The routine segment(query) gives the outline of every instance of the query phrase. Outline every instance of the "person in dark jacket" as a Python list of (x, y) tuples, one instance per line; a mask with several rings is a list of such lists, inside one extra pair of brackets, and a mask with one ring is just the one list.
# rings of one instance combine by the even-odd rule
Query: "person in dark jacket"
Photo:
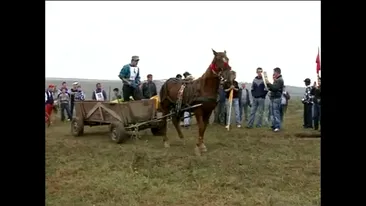
[[(247, 122), (249, 118), (248, 119), (249, 115), (248, 112), (250, 107), (251, 107), (250, 93), (248, 89), (247, 89), (245, 84), (244, 83), (241, 86), (240, 90), (239, 88), (239, 95), (238, 93), (239, 98), (240, 116), (241, 122), (243, 122), (243, 119)], [(244, 119), (243, 117), (244, 115)]]
[(319, 125), (321, 121), (321, 80), (319, 76), (318, 85), (319, 86), (316, 86), (316, 82), (314, 82), (314, 85), (311, 91), (311, 94), (314, 96), (313, 101), (314, 102), (313, 107), (313, 125), (315, 130), (317, 130), (319, 129)]
[(232, 119), (229, 119), (229, 114), (233, 111), (230, 111), (230, 104), (229, 99), (231, 91), (232, 90), (233, 90), (232, 105), (232, 109), (234, 110), (235, 116), (235, 122), (238, 128), (242, 127), (241, 126), (240, 117), (239, 98), (238, 94), (239, 90), (239, 85), (237, 81), (235, 81), (236, 75), (237, 74), (233, 71), (231, 71), (233, 77), (233, 81), (232, 82), (228, 81), (224, 83), (223, 88), (225, 92), (226, 98), (226, 125), (230, 125), (230, 124), (232, 121)]
[(302, 102), (304, 106), (304, 117), (303, 121), (304, 121), (303, 127), (306, 128), (313, 128), (312, 121), (312, 116), (313, 98), (313, 94), (312, 96), (311, 91), (313, 88), (311, 85), (311, 80), (308, 78), (307, 77), (304, 81), (306, 87), (304, 97), (302, 98)]
[(268, 92), (266, 88), (265, 87), (263, 80), (262, 75), (263, 70), (260, 67), (256, 69), (257, 75), (253, 80), (251, 90), (251, 94), (253, 98), (250, 117), (247, 126), (247, 128), (252, 128), (255, 120), (256, 114), (258, 111), (258, 118), (257, 122), (256, 127), (261, 127), (262, 125), (263, 115), (265, 103), (265, 99)]
[(105, 91), (105, 90), (102, 89), (101, 83), (97, 83), (96, 85), (96, 89), (97, 90), (93, 91), (92, 96), (92, 100), (101, 101), (107, 101), (107, 95)]
[(274, 132), (278, 132), (280, 130), (281, 126), (281, 100), (283, 93), (284, 81), (281, 74), (281, 69), (277, 66), (274, 70), (273, 78), (274, 82), (272, 83), (269, 82), (268, 79), (265, 80), (269, 91), (270, 91), (270, 97), (269, 95), (270, 101), (270, 111), (272, 116), (271, 121), (272, 119), (272, 124), (271, 128), (272, 128)]
[(156, 86), (152, 79), (153, 79), (153, 76), (150, 74), (148, 74), (147, 77), (147, 82), (144, 82), (142, 86), (142, 92), (143, 98), (148, 99), (149, 99), (153, 96), (157, 95), (157, 91)]

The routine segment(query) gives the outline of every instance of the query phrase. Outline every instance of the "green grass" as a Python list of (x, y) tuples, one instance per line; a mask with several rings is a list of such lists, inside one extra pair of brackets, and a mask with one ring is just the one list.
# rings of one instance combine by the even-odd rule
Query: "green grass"
[[(162, 139), (151, 135), (149, 131), (142, 131), (142, 140), (132, 141), (119, 145), (113, 143), (109, 140), (108, 127), (85, 127), (85, 135), (77, 138), (71, 137), (69, 124), (57, 122), (46, 131), (46, 205), (67, 205), (90, 206), (104, 205), (109, 206), (120, 205), (124, 206), (171, 205), (213, 206), (218, 205), (255, 205), (298, 206), (320, 205), (320, 139), (295, 137), (297, 133), (304, 133), (302, 128), (301, 105), (291, 105), (285, 120), (284, 130), (279, 133), (274, 133), (266, 128), (255, 129), (235, 128), (228, 132), (224, 127), (216, 125), (210, 125), (206, 131), (205, 141), (208, 151), (201, 157), (194, 156), (194, 147), (197, 135), (197, 125), (184, 131), (187, 142), (186, 146), (182, 146), (173, 127), (169, 125), (169, 135), (171, 142), (171, 147), (167, 149), (163, 147)], [(309, 135), (313, 132), (306, 131)]]

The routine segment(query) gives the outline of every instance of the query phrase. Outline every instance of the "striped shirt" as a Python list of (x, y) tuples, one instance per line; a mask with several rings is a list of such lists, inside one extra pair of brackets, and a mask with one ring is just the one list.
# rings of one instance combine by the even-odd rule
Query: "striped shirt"
[(306, 87), (304, 96), (302, 100), (304, 103), (311, 104), (313, 103), (313, 99), (314, 97), (311, 93), (312, 89), (312, 85), (311, 87), (310, 85)]

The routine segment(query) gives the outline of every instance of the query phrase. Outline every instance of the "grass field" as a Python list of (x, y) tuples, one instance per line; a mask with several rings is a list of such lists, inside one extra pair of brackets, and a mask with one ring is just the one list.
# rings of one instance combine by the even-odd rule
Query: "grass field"
[(184, 130), (187, 141), (186, 146), (182, 146), (172, 125), (169, 125), (169, 135), (171, 142), (171, 148), (164, 149), (161, 138), (152, 136), (148, 130), (142, 132), (142, 140), (132, 141), (119, 145), (113, 143), (109, 140), (108, 127), (86, 127), (84, 136), (75, 138), (70, 135), (70, 127), (68, 123), (57, 122), (46, 130), (46, 205), (70, 206), (74, 205), (81, 206), (103, 205), (108, 206), (147, 206), (168, 205), (181, 206), (250, 205), (301, 206), (320, 205), (320, 138), (296, 138), (297, 133), (313, 133), (302, 129), (302, 114), (301, 105), (290, 105), (285, 121), (284, 129), (279, 133), (274, 133), (266, 128), (255, 129), (235, 128), (228, 132), (224, 127), (216, 125), (210, 125), (206, 131), (205, 141), (208, 151), (201, 157), (194, 156), (194, 146), (197, 134), (197, 126)]

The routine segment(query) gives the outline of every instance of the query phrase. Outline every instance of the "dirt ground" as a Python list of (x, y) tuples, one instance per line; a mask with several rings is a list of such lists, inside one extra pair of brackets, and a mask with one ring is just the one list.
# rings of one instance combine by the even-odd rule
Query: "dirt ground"
[(116, 205), (123, 206), (189, 205), (193, 206), (236, 205), (252, 205), (301, 206), (320, 205), (320, 138), (306, 138), (306, 133), (310, 137), (313, 131), (304, 131), (302, 127), (301, 106), (295, 105), (289, 108), (285, 121), (284, 128), (280, 133), (273, 133), (268, 127), (251, 129), (241, 128), (234, 128), (229, 132), (222, 126), (213, 124), (206, 129), (205, 141), (208, 151), (201, 157), (194, 156), (194, 147), (197, 135), (197, 126), (193, 125), (191, 129), (183, 129), (187, 142), (184, 147), (179, 140), (177, 134), (172, 125), (169, 126), (169, 135), (171, 142), (171, 147), (167, 149), (163, 147), (162, 138), (152, 136), (149, 130), (142, 131), (142, 139), (136, 141), (132, 140), (120, 145), (113, 143), (109, 138), (107, 126), (95, 127), (86, 127), (84, 136), (76, 138), (70, 135), (70, 124), (57, 121), (51, 127), (46, 129), (46, 205), (59, 206), (71, 205), (88, 206), (96, 205), (112, 206)]

